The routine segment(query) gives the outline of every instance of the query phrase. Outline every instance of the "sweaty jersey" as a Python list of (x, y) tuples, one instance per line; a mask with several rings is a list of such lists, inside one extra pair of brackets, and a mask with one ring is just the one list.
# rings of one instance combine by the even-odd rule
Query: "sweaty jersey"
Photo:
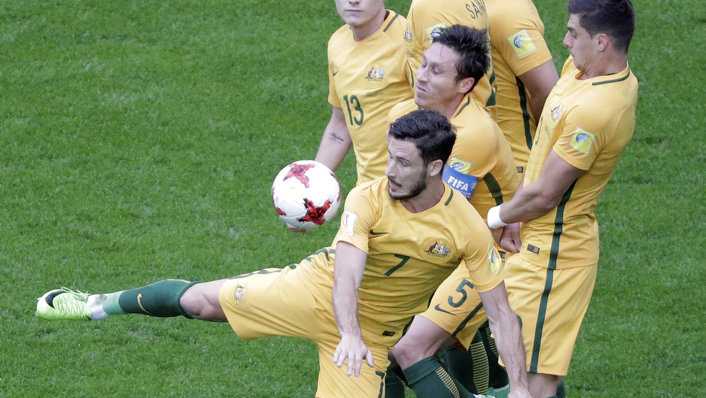
[[(408, 72), (413, 85), (414, 77), (421, 64), (423, 53), (432, 45), (432, 37), (438, 29), (456, 24), (462, 25), (480, 30), (488, 30), (488, 17), (484, 0), (413, 0), (410, 6), (407, 19), (407, 27), (404, 38), (407, 42)], [(491, 64), (486, 74), (473, 88), (473, 94), (480, 103), (487, 107), (493, 107), (495, 100), (492, 84), (493, 68)]]
[(521, 235), (523, 246), (521, 254), (531, 263), (556, 269), (597, 265), (599, 249), (598, 228), (595, 212), (598, 199), (614, 170), (622, 152), (631, 139), (635, 128), (635, 115), (638, 91), (638, 81), (628, 67), (618, 73), (581, 80), (581, 74), (570, 57), (564, 65), (561, 77), (547, 98), (529, 160), (524, 183), (528, 184), (537, 180), (541, 173), (545, 161), (552, 150), (566, 162), (585, 172), (567, 191), (557, 207), (545, 215), (523, 224)]
[(409, 88), (406, 72), (404, 34), (405, 18), (389, 10), (379, 30), (362, 41), (356, 41), (349, 26), (345, 25), (338, 29), (331, 37), (328, 44), (328, 67), (329, 89), (328, 101), (333, 106), (341, 109), (344, 114), (356, 157), (357, 177), (358, 184), (384, 175), (387, 159), (387, 116), (391, 107), (399, 102), (413, 97), (413, 93)]
[(495, 74), (496, 103), (493, 108), (494, 118), (510, 144), (518, 171), (523, 172), (528, 159), (535, 130), (536, 122), (530, 110), (528, 93), (518, 77), (552, 59), (551, 54), (543, 37), (544, 26), (534, 5), (531, 0), (486, 0), (490, 26), (489, 32), (492, 52), (493, 70)]
[[(442, 198), (434, 206), (421, 212), (413, 213), (406, 209), (400, 201), (394, 200), (389, 196), (387, 178), (383, 177), (353, 188), (347, 197), (340, 227), (333, 244), (347, 242), (367, 253), (366, 267), (358, 293), (358, 315), (362, 329), (371, 330), (383, 325), (387, 336), (394, 335), (398, 339), (402, 330), (414, 315), (425, 310), (429, 300), (438, 285), (458, 266), (468, 267), (470, 281), (480, 292), (490, 290), (502, 281), (501, 275), (502, 262), (493, 246), (493, 240), (483, 221), (463, 197), (446, 185)], [(319, 286), (332, 287), (334, 257), (329, 254), (326, 262), (317, 262), (312, 277)], [(339, 266), (346, 266), (345, 261), (340, 261)]]
[[(462, 100), (450, 121), (456, 133), (456, 139), (451, 155), (443, 172), (443, 178), (446, 183), (466, 197), (484, 219), (489, 209), (511, 199), (521, 182), (521, 178), (517, 172), (510, 148), (497, 124), (493, 121), (489, 114), (469, 93)], [(389, 119), (394, 120), (419, 108), (412, 99), (393, 107)]]

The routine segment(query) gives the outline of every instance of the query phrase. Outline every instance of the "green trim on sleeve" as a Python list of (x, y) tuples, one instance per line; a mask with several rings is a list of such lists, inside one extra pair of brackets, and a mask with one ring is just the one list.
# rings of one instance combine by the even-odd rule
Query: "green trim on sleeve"
[(487, 173), (483, 178), (483, 180), (487, 187), (490, 193), (495, 201), (496, 205), (501, 205), (504, 201), (501, 188), (497, 181), (491, 173)]

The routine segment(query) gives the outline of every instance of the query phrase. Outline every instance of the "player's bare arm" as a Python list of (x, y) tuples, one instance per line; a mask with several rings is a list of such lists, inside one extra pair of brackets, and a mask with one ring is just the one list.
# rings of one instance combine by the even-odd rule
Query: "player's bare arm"
[(315, 160), (322, 163), (334, 172), (343, 160), (350, 148), (352, 141), (345, 121), (345, 117), (341, 109), (337, 107), (332, 107), (330, 119), (322, 135), (321, 141), (316, 155)]
[[(492, 228), (498, 228), (510, 223), (525, 222), (540, 217), (557, 207), (563, 195), (576, 180), (583, 175), (584, 171), (576, 168), (564, 160), (552, 150), (545, 163), (539, 178), (534, 182), (520, 188), (511, 201), (491, 209), (488, 216), (488, 225)], [(494, 222), (494, 218), (491, 213), (499, 217), (501, 221), (499, 224)]]
[(559, 77), (555, 65), (551, 59), (546, 62), (534, 68), (519, 76), (518, 76), (529, 93), (530, 107), (534, 120), (538, 121), (540, 117), (546, 99), (557, 81)]
[(365, 252), (346, 242), (338, 242), (336, 246), (336, 257), (334, 271), (333, 303), (336, 320), (341, 339), (334, 354), (333, 360), (337, 366), (341, 366), (347, 359), (348, 366), (348, 375), (359, 376), (363, 360), (367, 360), (368, 365), (372, 367), (374, 365), (372, 353), (363, 341), (358, 320), (358, 291), (363, 275), (367, 256)]
[(487, 292), (480, 292), (480, 297), (487, 315), (492, 332), (495, 338), (499, 354), (506, 368), (510, 382), (510, 398), (529, 397), (527, 374), (525, 368), (525, 351), (521, 336), (519, 319), (510, 307), (504, 283), (500, 284)]

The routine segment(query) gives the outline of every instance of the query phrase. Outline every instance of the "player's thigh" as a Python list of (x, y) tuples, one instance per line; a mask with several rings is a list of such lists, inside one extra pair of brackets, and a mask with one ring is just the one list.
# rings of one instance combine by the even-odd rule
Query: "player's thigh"
[(437, 288), (428, 308), (422, 315), (457, 339), (467, 348), (470, 344), (476, 331), (486, 320), (479, 293), (470, 282), (468, 270), (464, 267), (459, 267)]
[(527, 368), (530, 372), (563, 376), (567, 373), (580, 327), (589, 305), (596, 277), (596, 267), (586, 267), (554, 269), (533, 265), (519, 256), (513, 256), (509, 264), (509, 269), (505, 281), (511, 307), (522, 320), (523, 341), (526, 349)]
[(311, 286), (307, 282), (305, 276), (295, 268), (286, 267), (265, 269), (226, 280), (222, 285), (219, 298), (221, 306), (231, 327), (243, 340), (264, 336), (288, 336), (303, 337), (315, 340), (319, 331), (321, 310), (314, 297)]
[(339, 369), (332, 360), (338, 341), (337, 339), (327, 339), (318, 343), (319, 357), (319, 372), (316, 398), (346, 398), (350, 397), (375, 398), (384, 396), (384, 387), (385, 373), (389, 363), (387, 356), (388, 350), (384, 347), (380, 347), (368, 345), (374, 356), (374, 366), (370, 367), (365, 360), (361, 367), (360, 376), (356, 377), (347, 375), (347, 363), (342, 364)]

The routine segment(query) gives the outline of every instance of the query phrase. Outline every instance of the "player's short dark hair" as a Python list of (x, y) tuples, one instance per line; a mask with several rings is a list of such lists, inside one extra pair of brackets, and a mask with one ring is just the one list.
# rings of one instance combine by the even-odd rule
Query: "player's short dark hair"
[(452, 25), (452, 26), (439, 29), (439, 31), (433, 34), (432, 42), (441, 44), (454, 50), (461, 57), (456, 66), (457, 72), (457, 80), (471, 77), (477, 82), (484, 76), (490, 65), (490, 52), (487, 31), (475, 29), (461, 25)]
[(456, 136), (450, 123), (446, 117), (437, 112), (429, 110), (416, 110), (401, 117), (392, 123), (389, 130), (389, 135), (395, 139), (407, 141), (412, 141), (420, 152), (422, 158), (426, 164), (437, 159), (441, 159), (445, 165), (450, 155), (455, 142)]
[(579, 23), (592, 36), (598, 33), (605, 33), (610, 36), (613, 40), (614, 47), (627, 53), (635, 28), (635, 17), (633, 7), (630, 0), (570, 0), (568, 6), (568, 10), (570, 14), (574, 14), (579, 16)]

